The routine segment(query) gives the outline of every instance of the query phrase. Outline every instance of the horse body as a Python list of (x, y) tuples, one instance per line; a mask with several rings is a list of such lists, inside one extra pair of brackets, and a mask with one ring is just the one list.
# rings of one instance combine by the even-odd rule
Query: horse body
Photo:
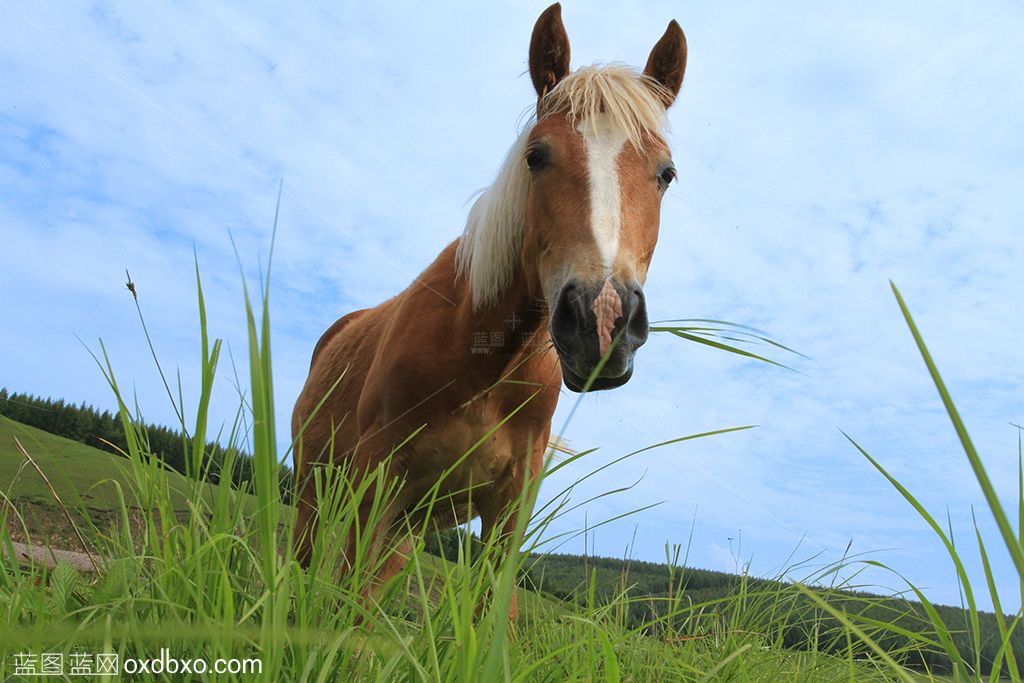
[[(661, 199), (675, 172), (662, 134), (666, 111), (681, 87), (686, 55), (684, 34), (674, 20), (653, 50), (643, 74), (624, 67), (586, 67), (570, 75), (568, 42), (557, 3), (544, 12), (535, 26), (530, 49), (530, 72), (538, 97), (536, 121), (515, 142), (493, 184), (474, 203), (463, 236), (449, 245), (405, 291), (376, 307), (350, 313), (335, 323), (316, 345), (307, 381), (293, 412), (298, 510), (296, 533), (299, 560), (308, 564), (317, 528), (317, 494), (311, 480), (317, 466), (344, 462), (351, 477), (370, 473), (383, 462), (402, 486), (373, 534), (382, 539), (420, 525), (420, 500), (439, 484), (430, 522), (441, 529), (480, 515), (485, 533), (506, 531), (525, 510), (509, 510), (521, 496), (525, 480), (539, 474), (561, 385), (575, 391), (614, 388), (631, 378), (634, 352), (647, 338), (647, 320), (642, 288), (657, 238)], [(392, 573), (402, 564), (400, 556), (382, 571)]]
[[(303, 460), (296, 463), (298, 472), (306, 473), (322, 459), (316, 449), (333, 442), (332, 459), (347, 458), (352, 469), (366, 473), (420, 427), (428, 427), (394, 454), (391, 468), (405, 480), (392, 516), (408, 512), (416, 523), (417, 505), (437, 482), (439, 473), (449, 469), (490, 430), (509, 415), (513, 416), (446, 477), (439, 492), (444, 502), (433, 511), (431, 522), (442, 527), (467, 521), (469, 497), (486, 523), (496, 521), (506, 503), (520, 493), (527, 462), (536, 474), (544, 451), (561, 381), (557, 356), (540, 338), (548, 319), (518, 287), (510, 287), (506, 296), (484, 311), (474, 310), (465, 280), (454, 278), (456, 243), (452, 243), (407, 290), (378, 306), (347, 315), (325, 333), (314, 354), (310, 374), (293, 414), (293, 432), (301, 437)], [(300, 491), (303, 528), (315, 510), (314, 489), (309, 485)], [(487, 336), (486, 345), (473, 343), (479, 333)], [(322, 397), (329, 396), (319, 411), (314, 412)], [(303, 431), (302, 425), (310, 415), (315, 415)]]

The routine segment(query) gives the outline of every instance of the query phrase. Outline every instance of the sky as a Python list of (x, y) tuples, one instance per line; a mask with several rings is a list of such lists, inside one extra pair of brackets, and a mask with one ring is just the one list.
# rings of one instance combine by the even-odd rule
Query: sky
[[(1024, 9), (1020, 2), (764, 4), (563, 2), (575, 66), (616, 61), (640, 66), (672, 17), (687, 33), (690, 56), (682, 93), (670, 113), (670, 142), (680, 176), (664, 200), (660, 241), (645, 288), (651, 319), (712, 318), (753, 326), (808, 357), (773, 353), (790, 371), (657, 334), (638, 353), (631, 383), (578, 401), (565, 391), (553, 424), (574, 449), (600, 448), (545, 482), (542, 499), (627, 452), (681, 436), (749, 424), (758, 428), (649, 450), (598, 473), (572, 491), (575, 503), (630, 483), (630, 490), (587, 503), (553, 523), (551, 533), (578, 529), (657, 503), (587, 534), (587, 552), (662, 561), (667, 543), (688, 544), (689, 565), (771, 577), (806, 559), (786, 574), (797, 579), (849, 552), (891, 566), (856, 577), (882, 591), (904, 590), (900, 573), (940, 603), (960, 603), (953, 566), (928, 526), (842, 434), (849, 434), (952, 528), (982, 601), (987, 595), (973, 539), (972, 508), (989, 546), (1004, 605), (1019, 606), (1019, 584), (981, 493), (889, 288), (899, 285), (1005, 503), (1016, 500), (1018, 425), (1024, 422), (1024, 254), (1018, 224), (1023, 211)], [(227, 344), (211, 408), (217, 421), (232, 419), (239, 401), (230, 364), (247, 363), (240, 263), (253, 288), (267, 262), (279, 183), (284, 184), (270, 281), (274, 376), (281, 444), (317, 338), (336, 318), (399, 293), (462, 229), (473, 193), (489, 184), (535, 98), (526, 69), (530, 30), (546, 3), (278, 3), (0, 2), (0, 386), (112, 408), (115, 400), (89, 353), (103, 340), (121, 384), (135, 394), (148, 421), (175, 422), (124, 282), (129, 270), (163, 367), (180, 372), (187, 412), (197, 409), (200, 347), (193, 259), (198, 258), (212, 333)], [(560, 548), (583, 553), (583, 536)]]

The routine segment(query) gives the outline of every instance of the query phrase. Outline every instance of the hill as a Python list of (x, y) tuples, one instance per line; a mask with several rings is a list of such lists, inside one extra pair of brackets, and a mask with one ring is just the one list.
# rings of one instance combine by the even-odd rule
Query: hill
[[(125, 496), (127, 506), (137, 517), (143, 506), (135, 497), (135, 477), (126, 458), (0, 416), (0, 519), (7, 505), (12, 505), (17, 515), (7, 515), (6, 523), (13, 539), (73, 550), (83, 550), (82, 545), (67, 519), (69, 513), (79, 528), (95, 525), (97, 529), (104, 530), (120, 522), (120, 494)], [(190, 490), (197, 484), (155, 459), (151, 465), (160, 471), (167, 488), (171, 504), (179, 517), (188, 515)], [(16, 437), (52, 485), (67, 512), (60, 507), (41, 476), (19, 451), (14, 441)], [(257, 507), (253, 495), (235, 491), (239, 503), (247, 514)], [(215, 486), (207, 484), (201, 494), (204, 501), (211, 502)]]
[[(132, 476), (126, 459), (84, 444), (0, 416), (0, 490), (11, 499), (41, 505), (55, 505), (53, 497), (40, 476), (17, 449), (14, 440), (15, 436), (36, 462), (67, 506), (99, 511), (110, 511), (118, 508), (117, 485), (125, 491), (131, 490), (127, 483)], [(187, 486), (184, 476), (169, 469), (166, 473), (176, 508), (184, 509)]]
[[(25, 393), (11, 392), (0, 386), (0, 415), (60, 437), (118, 455), (127, 451), (129, 447), (121, 418), (116, 411), (102, 410), (84, 403), (76, 404), (60, 399), (46, 398)], [(190, 476), (185, 454), (191, 444), (191, 436), (178, 429), (151, 423), (144, 423), (137, 415), (133, 420), (137, 427), (143, 427), (147, 444), (146, 450), (169, 469)], [(236, 450), (229, 455), (228, 450), (215, 438), (204, 445), (206, 478), (214, 483), (226, 475), (238, 489), (252, 484), (253, 462), (250, 453)], [(279, 481), (283, 498), (287, 502), (291, 486), (291, 469), (283, 464), (279, 466)]]

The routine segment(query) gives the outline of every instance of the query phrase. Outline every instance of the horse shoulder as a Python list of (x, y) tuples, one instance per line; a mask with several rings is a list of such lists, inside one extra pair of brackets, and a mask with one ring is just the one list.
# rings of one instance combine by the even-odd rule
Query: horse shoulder
[[(354, 411), (353, 396), (357, 396), (365, 374), (366, 357), (365, 340), (371, 336), (361, 329), (373, 324), (375, 308), (354, 311), (337, 320), (320, 338), (313, 352), (308, 377), (293, 409), (292, 423), (293, 437), (308, 420), (303, 436), (309, 445), (320, 448), (331, 438), (332, 430), (342, 423), (341, 433), (347, 433), (353, 428), (350, 424)], [(320, 410), (316, 410), (321, 401), (326, 401)]]
[(321, 352), (326, 348), (333, 339), (353, 321), (364, 314), (371, 309), (361, 309), (349, 313), (340, 318), (330, 326), (320, 338), (314, 349), (311, 360), (310, 365), (311, 370)]

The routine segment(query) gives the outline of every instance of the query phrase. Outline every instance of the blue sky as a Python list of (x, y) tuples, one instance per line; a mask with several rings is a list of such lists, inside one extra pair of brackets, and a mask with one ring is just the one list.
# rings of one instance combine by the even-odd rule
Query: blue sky
[[(679, 179), (665, 200), (660, 241), (646, 288), (651, 318), (712, 317), (755, 326), (811, 357), (793, 360), (796, 374), (657, 335), (639, 352), (634, 380), (620, 390), (585, 398), (563, 436), (575, 447), (601, 449), (548, 484), (547, 493), (635, 448), (691, 433), (754, 423), (757, 429), (650, 451), (609, 469), (580, 487), (576, 500), (640, 479), (633, 490), (589, 504), (557, 523), (571, 530), (659, 500), (661, 506), (594, 532), (597, 553), (621, 556), (636, 532), (635, 556), (661, 560), (665, 542), (686, 542), (693, 524), (692, 565), (729, 570), (749, 561), (755, 574), (774, 574), (792, 555), (836, 561), (847, 547), (889, 564), (943, 602), (958, 602), (955, 576), (937, 538), (838, 431), (851, 434), (942, 518), (947, 510), (962, 546), (970, 545), (972, 505), (991, 548), (999, 545), (988, 512), (889, 290), (890, 277), (901, 287), (1005, 500), (1016, 492), (1017, 423), (1024, 421), (1022, 193), (1024, 10), (1019, 3), (747, 5), (601, 2), (565, 3), (563, 9), (576, 67), (596, 61), (641, 64), (671, 17), (681, 21), (691, 53), (682, 95), (670, 114)], [(102, 336), (122, 382), (135, 390), (148, 419), (170, 423), (174, 418), (145, 346), (123, 274), (130, 269), (163, 363), (180, 368), (189, 411), (194, 409), (198, 354), (192, 247), (198, 252), (214, 334), (224, 338), (241, 366), (245, 353), (241, 287), (230, 234), (251, 277), (266, 260), (278, 181), (285, 180), (272, 292), (275, 380), (282, 427), (304, 379), (312, 347), (323, 329), (346, 311), (373, 305), (403, 289), (462, 228), (471, 195), (492, 178), (534, 96), (525, 69), (530, 29), (545, 3), (436, 4), (279, 4), (36, 3), (2, 0), (0, 9), (0, 165), (0, 385), (111, 407), (109, 391), (78, 337), (94, 348)], [(229, 420), (238, 404), (226, 356), (213, 403), (218, 418)], [(1017, 580), (1006, 556), (994, 558), (1005, 603), (1016, 604)], [(864, 579), (902, 589), (897, 576), (872, 570)], [(554, 423), (562, 426), (574, 399), (566, 395)]]

